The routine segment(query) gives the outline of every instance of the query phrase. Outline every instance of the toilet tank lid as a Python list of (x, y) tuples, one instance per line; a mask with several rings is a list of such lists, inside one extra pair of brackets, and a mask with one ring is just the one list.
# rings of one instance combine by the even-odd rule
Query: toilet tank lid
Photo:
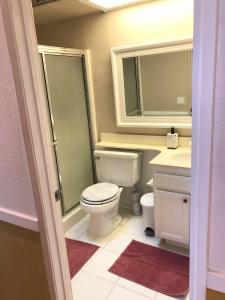
[(137, 152), (119, 151), (101, 150), (95, 150), (94, 153), (95, 158), (102, 157), (120, 158), (133, 159), (135, 159), (141, 156), (141, 153)]

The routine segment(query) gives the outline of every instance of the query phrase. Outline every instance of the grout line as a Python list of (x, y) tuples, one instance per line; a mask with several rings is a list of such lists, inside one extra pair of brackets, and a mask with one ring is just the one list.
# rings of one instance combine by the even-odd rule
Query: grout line
[(140, 295), (140, 296), (144, 297), (149, 300), (153, 300), (155, 299), (155, 295), (153, 298), (149, 298), (149, 296), (147, 296), (147, 295), (133, 290), (126, 287), (120, 285), (116, 283), (112, 290), (111, 290), (109, 294), (105, 300), (107, 300), (109, 296), (113, 290), (114, 289), (117, 287), (120, 287), (121, 288), (129, 291), (136, 295)]
[(96, 257), (97, 256), (101, 253), (103, 249), (100, 247), (90, 258), (84, 265), (81, 269), (82, 270), (83, 268), (84, 270), (86, 266), (87, 268), (87, 265), (93, 261)]
[(97, 255), (98, 257), (99, 253), (101, 253), (103, 249), (100, 247), (90, 258), (85, 264), (85, 266), (88, 262), (89, 263), (96, 258)]
[[(82, 230), (82, 232), (79, 232), (81, 233), (74, 235), (76, 236), (70, 237), (73, 235), (69, 233), (71, 232), (69, 231), (71, 231), (75, 228), (73, 227), (78, 227), (78, 225), (82, 220), (80, 221), (76, 224), (68, 231), (64, 234), (64, 237), (67, 238), (73, 239), (77, 240), (78, 239), (85, 233), (87, 229)], [(68, 236), (69, 234), (69, 238)]]
[[(125, 246), (124, 250), (121, 251), (123, 252), (114, 250), (104, 248), (102, 249), (108, 252), (110, 252), (114, 254), (118, 254), (119, 256), (123, 253), (126, 248)], [(127, 246), (128, 246), (128, 245), (127, 244)]]
[(78, 273), (71, 279), (71, 283), (72, 287), (73, 285), (78, 278), (80, 277), (83, 272), (81, 268)]
[[(109, 243), (115, 239), (115, 237), (122, 233), (123, 234), (128, 236), (134, 239), (140, 240), (140, 238), (142, 243), (156, 247), (160, 247), (160, 245), (154, 244), (158, 242), (154, 239), (150, 240), (146, 239), (146, 237), (142, 235), (135, 235), (133, 234), (129, 231), (124, 230), (126, 225), (132, 218), (132, 216), (128, 217), (124, 217), (124, 223), (119, 225), (112, 234), (111, 238), (101, 245), (97, 245), (99, 248), (94, 254), (84, 265), (79, 271), (71, 280), (71, 284), (73, 285), (76, 280), (84, 273), (88, 274), (93, 277), (95, 277), (104, 281), (112, 284), (113, 285), (106, 297), (105, 300), (109, 298), (110, 295), (116, 287), (120, 287), (129, 291), (135, 294), (138, 294), (149, 299), (150, 300), (149, 296), (143, 293), (136, 291), (125, 286), (119, 284), (119, 280), (123, 277), (116, 276), (119, 277), (113, 282), (98, 275), (96, 275), (84, 269), (104, 250), (108, 252), (110, 252), (114, 254), (121, 255), (122, 253), (125, 249), (121, 251), (117, 251), (111, 250), (106, 248)], [(78, 226), (78, 224), (83, 222), (88, 223), (88, 219), (84, 220), (85, 217), (82, 219), (69, 230), (65, 235), (66, 238), (67, 233), (71, 231), (75, 226)], [(85, 229), (84, 231), (74, 238), (74, 239), (79, 240), (83, 237), (88, 230), (89, 229)], [(165, 249), (168, 247), (161, 247), (162, 249), (174, 252), (182, 255), (182, 253), (169, 249)], [(157, 300), (159, 293), (155, 291), (155, 294), (151, 300)], [(86, 242), (96, 245), (97, 244), (90, 241), (87, 238)]]
[(153, 299), (153, 300), (157, 300), (158, 296), (157, 298), (158, 294), (158, 293), (157, 291)]
[(104, 249), (109, 243), (110, 242), (112, 241), (119, 232), (119, 229), (115, 229), (115, 234), (113, 234), (111, 238), (106, 242), (107, 243), (102, 246)]
[(109, 296), (113, 290), (114, 289), (117, 287), (120, 287), (124, 289), (128, 290), (133, 293), (136, 294), (143, 296), (149, 299), (150, 300), (156, 300), (156, 298), (159, 293), (155, 292), (157, 293), (151, 298), (145, 294), (134, 290), (119, 284), (120, 283), (118, 283), (121, 278), (123, 279), (123, 278), (118, 276), (118, 277), (115, 282), (113, 282), (107, 279), (102, 278), (104, 277), (99, 276), (87, 271), (84, 271), (80, 272), (81, 270), (79, 272), (80, 274), (78, 275), (75, 280), (79, 277), (80, 277), (82, 273), (84, 273), (97, 278), (103, 280), (112, 284), (113, 284), (113, 286), (111, 290), (109, 292), (105, 299), (106, 300)]
[[(156, 294), (153, 300), (157, 300), (159, 295), (162, 293), (156, 292)], [(174, 300), (176, 300), (175, 298)], [(177, 300), (178, 300), (178, 299), (177, 298)]]
[[(135, 290), (122, 285), (120, 285), (117, 281), (116, 285), (120, 287), (128, 290), (134, 293), (147, 297), (150, 297), (145, 294)], [(152, 297), (154, 298), (149, 298), (149, 300), (154, 300), (157, 294), (157, 292), (153, 290), (151, 291), (154, 291), (156, 294)], [(124, 279), (129, 281), (128, 279), (121, 277), (118, 278), (120, 279)], [(146, 287), (144, 287), (147, 289), (150, 289)]]
[(115, 283), (115, 285), (118, 285), (118, 283), (121, 277), (118, 276), (118, 278)]
[[(114, 284), (114, 285), (109, 292), (106, 297), (105, 300), (107, 300), (112, 293), (115, 288), (116, 288), (116, 284)], [(118, 298), (118, 300), (119, 300), (119, 299)]]
[(94, 278), (96, 278), (108, 283), (112, 284), (113, 285), (109, 292), (110, 293), (112, 289), (115, 289), (113, 288), (117, 285), (113, 282), (108, 280), (96, 275), (94, 275), (91, 273), (87, 271), (84, 271), (81, 273), (86, 274)]
[[(100, 276), (92, 273), (88, 271), (87, 272), (86, 270), (82, 272), (90, 275), (99, 279), (101, 279), (114, 285), (115, 285), (119, 278), (118, 278), (114, 281), (111, 281)], [(119, 277), (116, 275), (114, 276), (116, 276)]]
[(82, 267), (79, 271), (71, 280), (72, 283), (79, 277), (82, 272), (85, 272), (85, 269), (90, 262), (94, 259), (98, 252), (98, 251), (101, 252), (98, 250), (103, 250), (99, 248), (94, 254)]

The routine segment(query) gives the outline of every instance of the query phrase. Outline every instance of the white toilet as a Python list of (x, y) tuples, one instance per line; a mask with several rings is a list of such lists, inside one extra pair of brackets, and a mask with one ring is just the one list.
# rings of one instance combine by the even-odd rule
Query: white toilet
[(121, 218), (118, 214), (118, 207), (121, 193), (123, 189), (122, 187), (132, 187), (137, 183), (140, 177), (140, 154), (141, 153), (103, 150), (96, 150), (94, 154), (96, 165), (96, 169), (97, 177), (100, 183), (95, 184), (85, 189), (82, 194), (80, 204), (84, 211), (90, 215), (90, 227), (89, 227), (91, 234), (97, 237), (105, 236), (113, 231), (120, 222)]

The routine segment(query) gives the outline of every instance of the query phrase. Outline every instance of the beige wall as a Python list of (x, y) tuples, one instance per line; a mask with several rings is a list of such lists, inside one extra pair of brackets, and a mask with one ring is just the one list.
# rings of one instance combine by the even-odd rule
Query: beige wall
[[(112, 47), (127, 44), (147, 42), (154, 42), (165, 39), (174, 39), (186, 36), (191, 36), (193, 29), (193, 0), (160, 0), (107, 13), (100, 13), (63, 22), (56, 23), (49, 25), (41, 26), (37, 28), (38, 38), (40, 44), (80, 48), (87, 48), (91, 49), (94, 82), (95, 104), (97, 116), (97, 120), (98, 132), (127, 133), (141, 133), (164, 134), (169, 130), (153, 129), (134, 129), (120, 128), (116, 127), (111, 66), (110, 51)], [(182, 130), (183, 136), (191, 133), (187, 130)]]

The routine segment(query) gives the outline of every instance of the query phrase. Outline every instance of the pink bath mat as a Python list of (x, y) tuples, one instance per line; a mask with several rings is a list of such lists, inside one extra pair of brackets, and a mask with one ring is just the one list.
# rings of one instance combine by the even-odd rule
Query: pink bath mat
[(109, 270), (111, 272), (119, 276), (164, 294), (174, 297), (183, 297), (188, 294), (189, 286), (189, 258), (185, 256), (177, 254), (155, 247), (133, 240)]
[(69, 263), (70, 275), (72, 279), (79, 271), (84, 265), (99, 248), (98, 246), (80, 241), (70, 239), (66, 238), (66, 245)]

